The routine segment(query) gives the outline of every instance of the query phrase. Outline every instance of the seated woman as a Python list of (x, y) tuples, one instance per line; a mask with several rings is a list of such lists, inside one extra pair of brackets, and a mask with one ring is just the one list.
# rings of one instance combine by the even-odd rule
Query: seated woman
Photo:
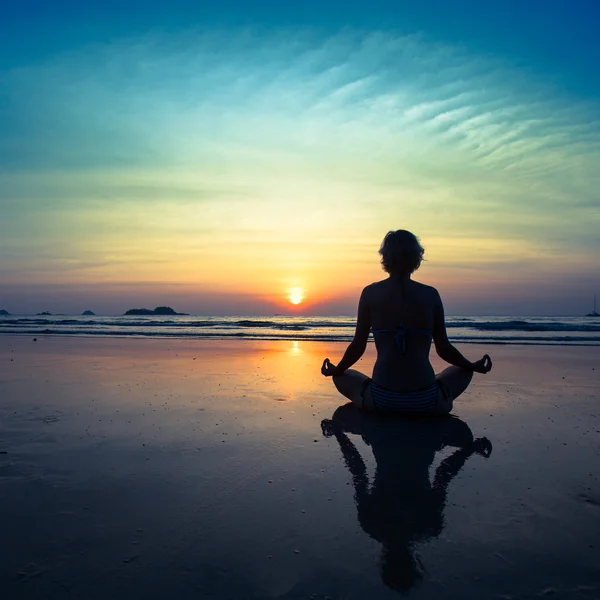
[[(405, 230), (390, 231), (385, 237), (379, 251), (383, 268), (390, 276), (386, 279), (372, 284), (363, 289), (359, 303), (355, 336), (338, 365), (332, 364), (326, 357), (321, 370), (323, 375), (333, 377), (334, 384), (341, 393), (362, 409), (413, 414), (447, 414), (452, 410), (453, 402), (470, 384), (473, 372), (486, 373), (492, 369), (492, 362), (488, 354), (476, 362), (470, 362), (449, 342), (446, 331), (442, 300), (436, 289), (412, 280), (410, 275), (420, 267), (424, 251), (415, 235)], [(373, 332), (377, 353), (372, 378), (349, 368), (363, 356), (371, 330)], [(429, 360), (432, 338), (438, 355), (452, 365), (436, 375)]]

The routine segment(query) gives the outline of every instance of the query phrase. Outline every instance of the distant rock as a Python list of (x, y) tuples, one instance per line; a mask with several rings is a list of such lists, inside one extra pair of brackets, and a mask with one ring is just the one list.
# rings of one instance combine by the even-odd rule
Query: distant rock
[(82, 316), (95, 316), (95, 313), (93, 311), (89, 310), (85, 310), (82, 314)]
[(7, 311), (2, 309), (1, 311), (0, 309), (0, 316), (11, 316), (11, 314)]
[(126, 311), (125, 315), (153, 315), (155, 314), (154, 310), (152, 310), (145, 308), (140, 308), (138, 309), (130, 309)]
[(187, 313), (178, 313), (170, 307), (166, 306), (161, 306), (151, 310), (146, 308), (132, 309), (128, 310), (125, 315), (147, 316), (145, 315), (182, 315), (187, 316)]
[(159, 306), (154, 309), (154, 314), (161, 315), (178, 315), (187, 316), (187, 313), (179, 313), (175, 311), (170, 307), (166, 306)]
[(52, 313), (47, 311), (42, 311), (44, 312), (37, 313), (37, 316), (52, 316)]

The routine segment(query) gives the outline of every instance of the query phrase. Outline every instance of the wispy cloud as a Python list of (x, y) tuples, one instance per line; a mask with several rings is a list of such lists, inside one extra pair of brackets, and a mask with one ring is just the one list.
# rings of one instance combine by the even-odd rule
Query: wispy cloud
[[(87, 48), (46, 63), (1, 73), (0, 84), (5, 101), (0, 109), (0, 127), (6, 132), (0, 145), (0, 202), (7, 217), (0, 231), (23, 230), (34, 215), (49, 215), (47, 236), (63, 233), (74, 253), (84, 247), (104, 265), (100, 246), (128, 247), (125, 236), (137, 235), (137, 248), (129, 247), (129, 260), (148, 255), (157, 240), (175, 240), (162, 254), (167, 264), (190, 277), (191, 262), (210, 262), (212, 255), (228, 256), (231, 245), (267, 240), (248, 252), (249, 260), (218, 259), (223, 277), (243, 275), (245, 282), (277, 278), (273, 271), (302, 263), (304, 272), (332, 270), (336, 258), (324, 265), (322, 251), (335, 239), (341, 252), (352, 257), (360, 277), (371, 274), (363, 247), (376, 244), (387, 228), (413, 227), (431, 246), (430, 256), (441, 264), (467, 263), (477, 267), (472, 248), (486, 246), (488, 260), (507, 269), (527, 256), (543, 263), (569, 254), (583, 260), (582, 269), (598, 269), (581, 251), (598, 253), (599, 206), (600, 106), (569, 96), (535, 74), (494, 58), (470, 55), (466, 49), (428, 42), (418, 36), (348, 30), (326, 38), (313, 31), (212, 31), (191, 31), (174, 39), (155, 36)], [(288, 259), (278, 261), (272, 254), (285, 242)], [(9, 235), (0, 245), (5, 254), (18, 243)], [(107, 267), (104, 277), (117, 275)], [(32, 265), (37, 253), (28, 253)]]

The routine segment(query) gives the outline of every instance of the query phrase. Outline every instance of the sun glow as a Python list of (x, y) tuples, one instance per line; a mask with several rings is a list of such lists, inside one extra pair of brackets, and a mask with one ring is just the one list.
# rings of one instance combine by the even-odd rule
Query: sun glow
[(304, 292), (302, 288), (290, 288), (288, 296), (289, 300), (292, 304), (297, 305), (301, 303), (304, 297)]

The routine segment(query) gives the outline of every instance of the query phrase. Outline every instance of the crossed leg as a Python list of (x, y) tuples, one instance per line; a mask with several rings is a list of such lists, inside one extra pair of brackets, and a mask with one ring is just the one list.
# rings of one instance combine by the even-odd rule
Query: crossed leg
[[(435, 413), (446, 414), (452, 411), (454, 400), (468, 388), (473, 376), (473, 372), (463, 368), (450, 365), (436, 376), (436, 380), (442, 389)], [(365, 410), (373, 410), (374, 406), (370, 388), (366, 383), (369, 379), (366, 375), (353, 369), (348, 369), (341, 375), (333, 375), (333, 382), (340, 393), (351, 401), (358, 407)]]
[(333, 375), (333, 381), (336, 387), (341, 394), (353, 402), (358, 407), (365, 410), (373, 410), (373, 402), (371, 394), (370, 386), (366, 385), (369, 378), (362, 373), (353, 369), (348, 369), (341, 375)]
[(473, 372), (467, 369), (451, 365), (435, 376), (441, 390), (437, 407), (435, 412), (445, 414), (450, 413), (453, 407), (454, 400), (468, 388), (473, 376)]

